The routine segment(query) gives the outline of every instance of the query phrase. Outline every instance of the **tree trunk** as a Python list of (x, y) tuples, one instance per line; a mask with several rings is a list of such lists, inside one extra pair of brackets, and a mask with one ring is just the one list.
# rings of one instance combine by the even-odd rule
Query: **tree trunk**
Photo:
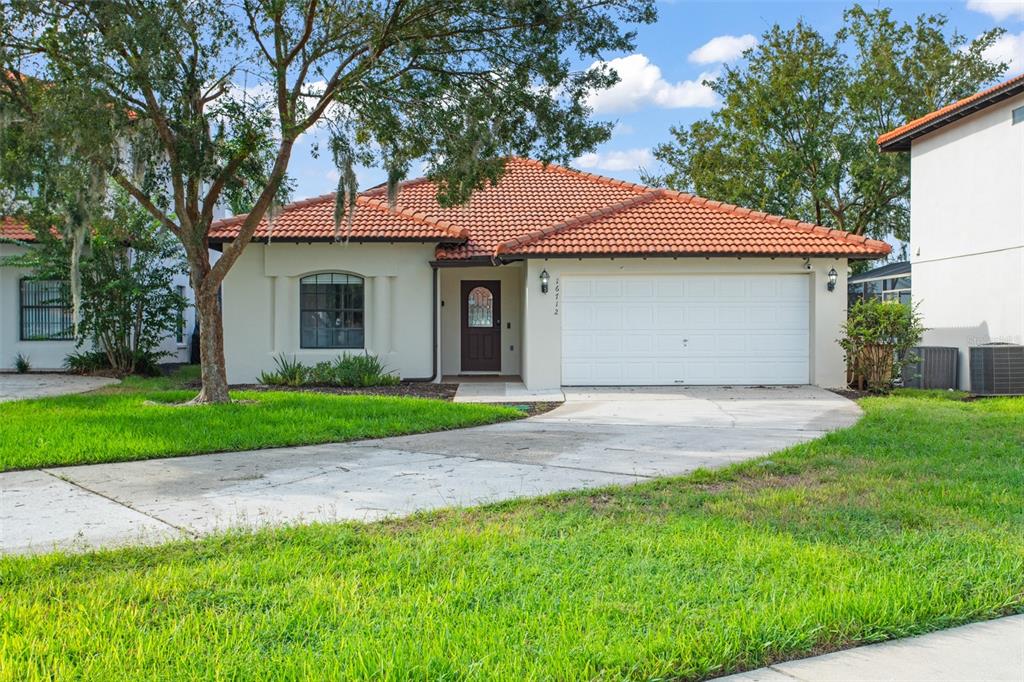
[(202, 387), (200, 392), (191, 402), (198, 404), (230, 402), (226, 374), (224, 353), (222, 315), (217, 288), (213, 286), (213, 291), (208, 291), (206, 286), (196, 291), (195, 307), (199, 319), (200, 339), (200, 356)]

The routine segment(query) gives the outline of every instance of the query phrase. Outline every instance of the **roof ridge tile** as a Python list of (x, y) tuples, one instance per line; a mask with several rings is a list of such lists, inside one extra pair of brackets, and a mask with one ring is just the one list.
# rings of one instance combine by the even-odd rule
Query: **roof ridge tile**
[(511, 160), (521, 162), (547, 170), (549, 169), (564, 174), (583, 178), (613, 187), (618, 187), (632, 190), (640, 194), (657, 189), (648, 186), (590, 172), (578, 170), (551, 162), (546, 163), (538, 160), (513, 155), (507, 158)]

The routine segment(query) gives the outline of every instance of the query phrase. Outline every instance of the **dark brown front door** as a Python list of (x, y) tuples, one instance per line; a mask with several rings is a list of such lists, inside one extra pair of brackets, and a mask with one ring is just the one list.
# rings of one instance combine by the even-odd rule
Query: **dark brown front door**
[(500, 281), (463, 281), (461, 288), (462, 329), (461, 334), (461, 371), (488, 371), (499, 372), (501, 368), (501, 327), (500, 304)]

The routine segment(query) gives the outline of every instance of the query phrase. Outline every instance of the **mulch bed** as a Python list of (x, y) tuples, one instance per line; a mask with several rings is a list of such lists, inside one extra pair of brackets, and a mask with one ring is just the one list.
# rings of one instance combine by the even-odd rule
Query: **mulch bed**
[(260, 384), (233, 384), (228, 387), (232, 390), (261, 391), (280, 391), (305, 392), (345, 395), (368, 395), (402, 397), (413, 397), (426, 398), (451, 401), (454, 396), (459, 384), (441, 384), (422, 382), (403, 382), (394, 386), (388, 386), (357, 388), (329, 386), (303, 386), (299, 387), (277, 386), (268, 386)]

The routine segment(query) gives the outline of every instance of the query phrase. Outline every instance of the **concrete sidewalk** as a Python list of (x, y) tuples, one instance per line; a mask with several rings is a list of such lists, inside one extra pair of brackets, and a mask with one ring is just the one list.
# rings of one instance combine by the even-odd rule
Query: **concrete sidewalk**
[(806, 659), (791, 661), (718, 679), (723, 682), (1021, 682), (1024, 678), (1024, 614), (972, 624), (926, 635), (865, 646)]

